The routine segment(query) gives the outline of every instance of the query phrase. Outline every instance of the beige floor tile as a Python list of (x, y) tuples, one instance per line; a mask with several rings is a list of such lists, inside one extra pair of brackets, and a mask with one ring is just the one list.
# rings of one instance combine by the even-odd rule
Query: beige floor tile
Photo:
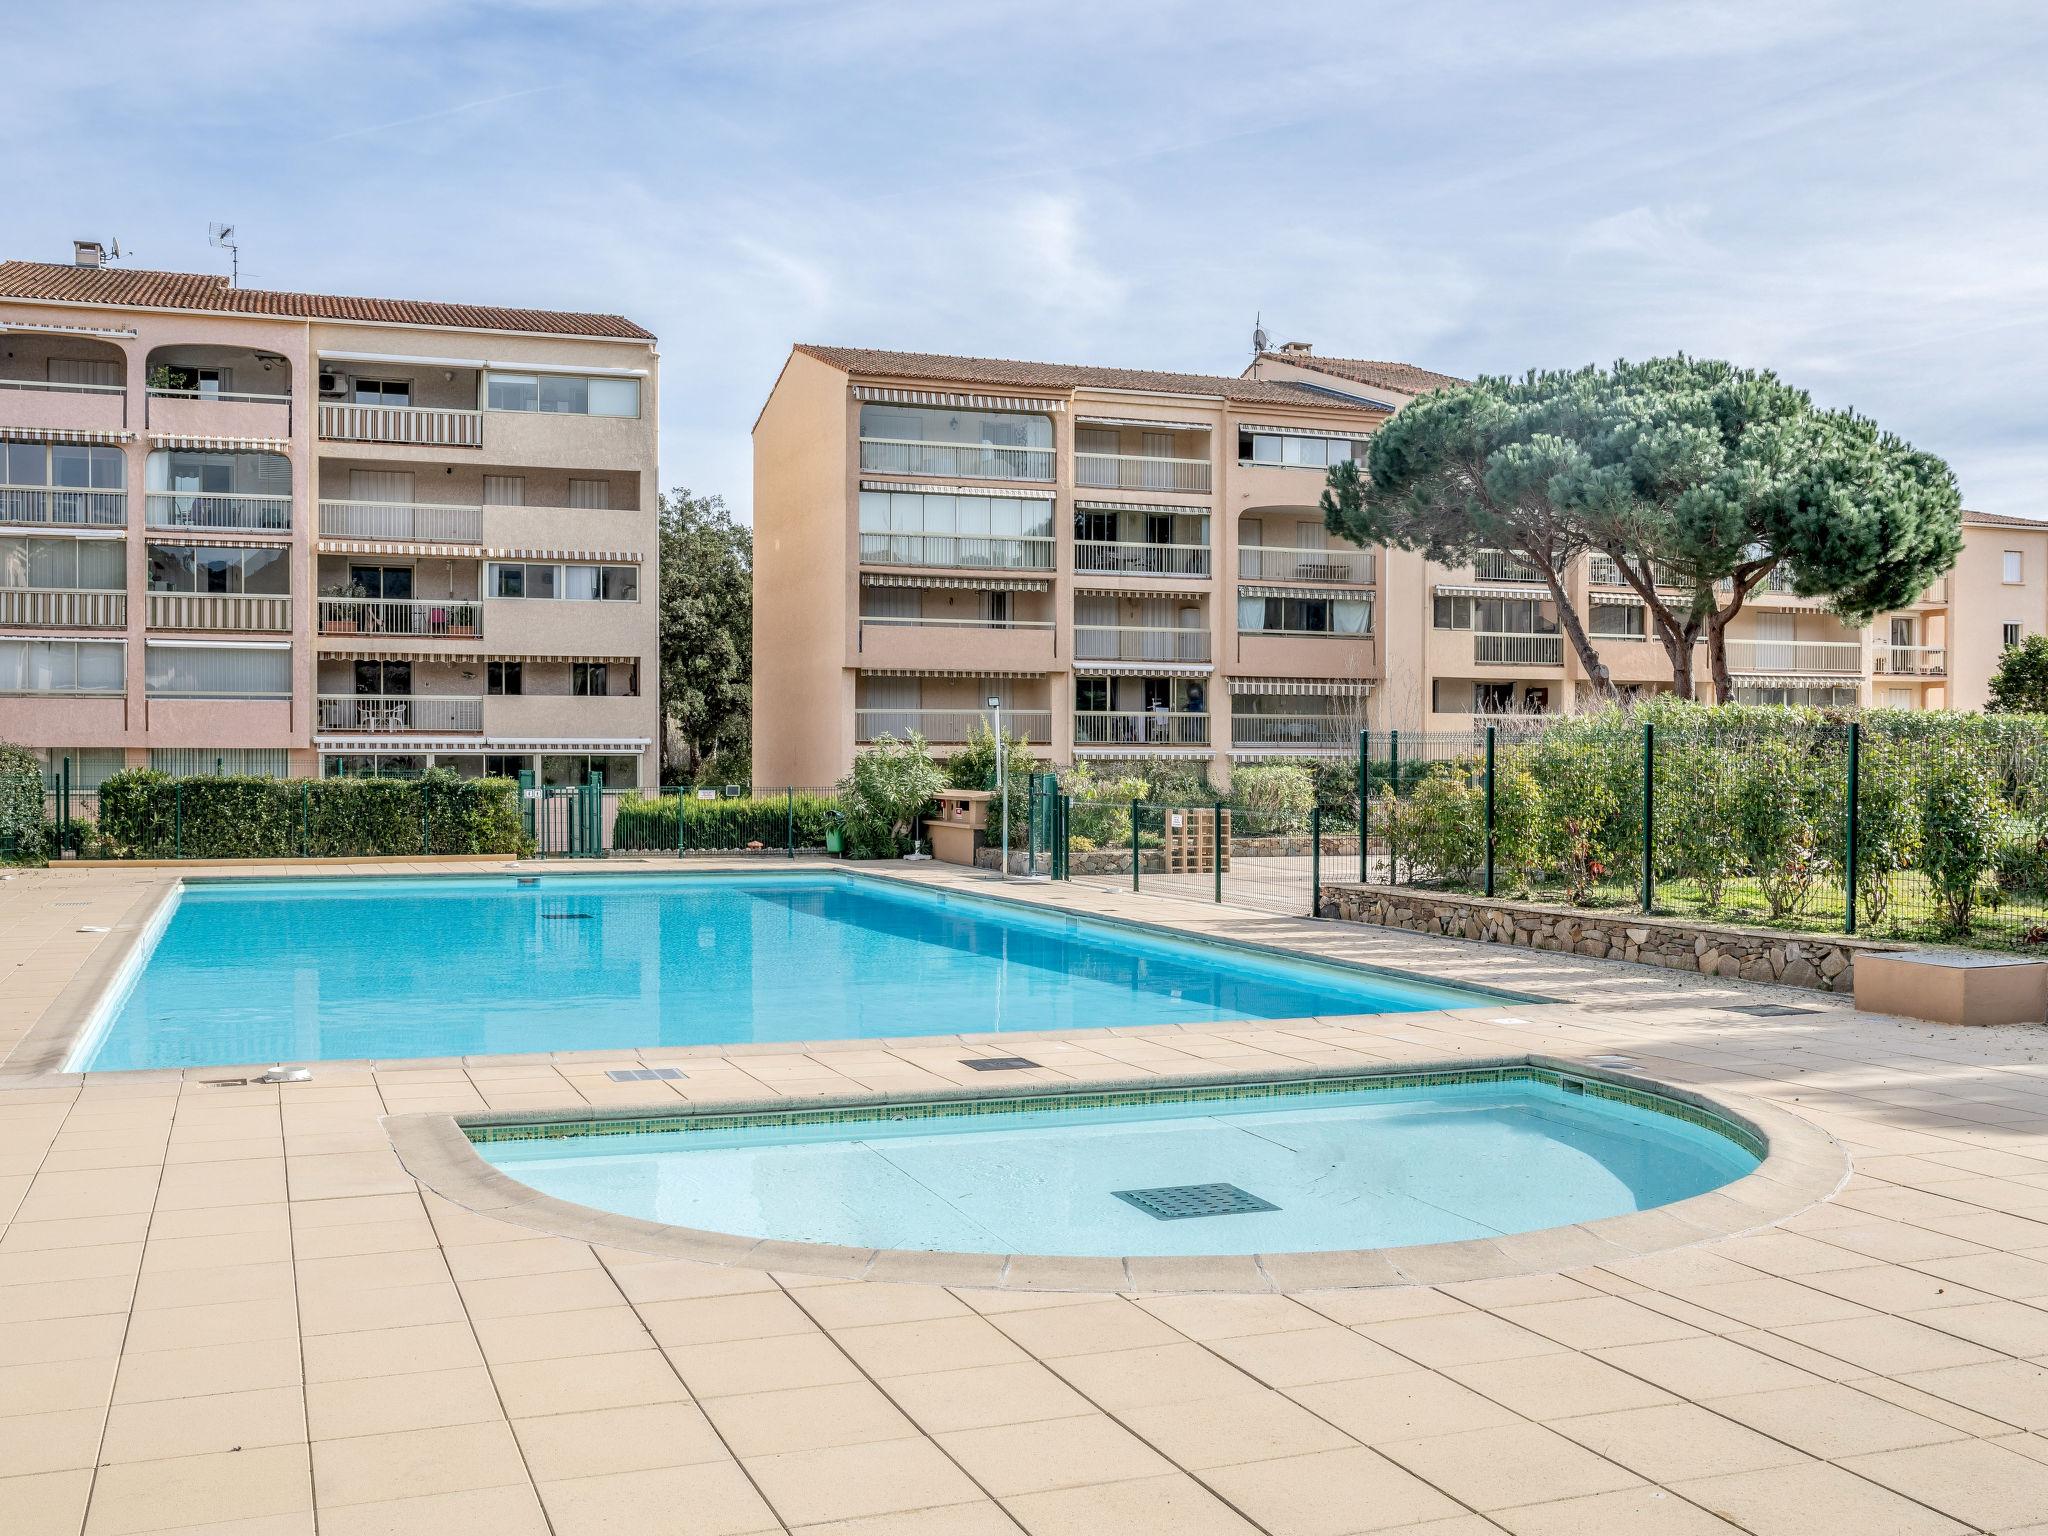
[(389, 1499), (322, 1509), (319, 1522), (320, 1536), (548, 1536), (548, 1525), (537, 1494), (529, 1484)]
[(307, 1440), (305, 1406), (300, 1388), (293, 1386), (115, 1405), (107, 1416), (101, 1460), (108, 1463), (161, 1460), (176, 1457), (224, 1453), (267, 1446), (302, 1444)]
[(0, 1510), (7, 1511), (9, 1536), (78, 1536), (94, 1477), (90, 1468), (71, 1470), (0, 1479)]
[(635, 1304), (635, 1308), (658, 1344), (665, 1346), (724, 1342), (813, 1332), (817, 1326), (781, 1291)]
[(1092, 1412), (1095, 1406), (1045, 1366), (1031, 1360), (1015, 1363), (893, 1377), (888, 1382), (889, 1395), (928, 1433), (1019, 1423)]
[(388, 1329), (376, 1329), (304, 1339), (305, 1375), (309, 1383), (374, 1378), (433, 1370), (456, 1369), (483, 1363), (476, 1337), (464, 1322), (452, 1322)]
[(2048, 1309), (2013, 1301), (2001, 1300), (1927, 1310), (1914, 1315), (1912, 1320), (2001, 1353), (2023, 1357), (2048, 1355)]
[(1175, 1468), (1130, 1432), (1105, 1416), (1096, 1414), (953, 1432), (936, 1436), (939, 1444), (979, 1485), (998, 1498), (1059, 1488), (1167, 1474)]
[(1203, 1347), (1190, 1342), (1159, 1347), (1117, 1351), (1105, 1354), (1067, 1356), (1053, 1362), (1053, 1368), (1073, 1387), (1109, 1412), (1265, 1390), (1257, 1381)]
[(730, 1459), (702, 1413), (693, 1403), (665, 1403), (632, 1407), (605, 1409), (516, 1420), (513, 1428), (531, 1474), (536, 1481), (551, 1481)]
[(970, 1502), (980, 1497), (974, 1483), (932, 1442), (920, 1438), (748, 1457), (744, 1464), (777, 1513), (790, 1526)]
[(1121, 1297), (1087, 1304), (1040, 1310), (1003, 1313), (993, 1319), (994, 1325), (1037, 1358), (1049, 1360), (1065, 1356), (1164, 1346), (1182, 1342), (1182, 1335), (1134, 1303)]
[(1371, 1445), (1508, 1426), (1516, 1422), (1515, 1415), (1475, 1391), (1433, 1372), (1415, 1372), (1293, 1389), (1287, 1395), (1358, 1440)]
[(738, 1466), (728, 1462), (614, 1474), (541, 1484), (539, 1490), (554, 1536), (655, 1536), (660, 1533), (688, 1531), (689, 1536), (750, 1536), (784, 1529)]
[(835, 1385), (711, 1398), (705, 1410), (734, 1455), (746, 1457), (913, 1437), (920, 1431), (880, 1390), (863, 1380)]
[(1204, 1295), (1139, 1297), (1138, 1304), (1188, 1338), (1205, 1341), (1323, 1327), (1327, 1319), (1293, 1298), (1287, 1296), (1210, 1294)]
[(1842, 1463), (1847, 1469), (1978, 1529), (1990, 1530), (2048, 1521), (2048, 1465), (1986, 1441), (1962, 1440), (1854, 1457)]
[(625, 1304), (609, 1273), (595, 1267), (465, 1280), (460, 1283), (461, 1296), (470, 1316), (479, 1320), (583, 1310)]
[(1212, 1340), (1207, 1347), (1270, 1387), (1284, 1388), (1412, 1371), (1412, 1361), (1350, 1329), (1323, 1327)]
[(1377, 1453), (1361, 1446), (1223, 1468), (1204, 1474), (1206, 1483), (1273, 1536), (1344, 1536), (1461, 1515), (1460, 1505)]
[(89, 1317), (30, 1323), (0, 1322), (0, 1366), (43, 1363), (116, 1355), (120, 1353), (129, 1318), (125, 1311)]
[[(298, 1321), (306, 1337), (424, 1326), (439, 1323), (463, 1323), (468, 1321), (460, 1292), (452, 1282), (446, 1281), (371, 1289), (341, 1288), (299, 1294)], [(528, 1319), (494, 1320), (522, 1324)], [(478, 1322), (479, 1330), (489, 1323)]]
[(1709, 1405), (1715, 1411), (1815, 1456), (1830, 1459), (1961, 1438), (1960, 1431), (1847, 1385), (1834, 1383), (1713, 1399)]
[(1600, 1296), (1508, 1308), (1499, 1315), (1523, 1328), (1573, 1349), (1655, 1342), (1696, 1336), (1701, 1331), (1622, 1297)]
[(1774, 1331), (1788, 1339), (1847, 1362), (1863, 1370), (1892, 1375), (1995, 1360), (1995, 1352), (1901, 1317), (1872, 1316), (1838, 1321), (1788, 1326)]
[(1390, 1442), (1380, 1447), (1389, 1458), (1457, 1500), (1481, 1512), (1531, 1503), (1545, 1502), (1626, 1488), (1640, 1481), (1635, 1475), (1576, 1445), (1550, 1429), (1535, 1424), (1518, 1423), (1423, 1439)]
[(311, 1384), (306, 1390), (307, 1423), (312, 1438), (323, 1440), (487, 1422), (505, 1417), (490, 1373), (480, 1365)]
[(134, 1403), (298, 1386), (301, 1379), (300, 1341), (286, 1337), (248, 1342), (128, 1354), (121, 1358), (112, 1393), (114, 1403)]
[(118, 1361), (114, 1357), (100, 1357), (96, 1359), (46, 1362), (0, 1368), (0, 1419), (20, 1414), (43, 1413), (102, 1407), (109, 1401)]
[(474, 1336), (490, 1364), (571, 1358), (643, 1348), (651, 1342), (644, 1325), (630, 1306), (616, 1305), (596, 1309), (549, 1313), (531, 1317), (479, 1320), (474, 1327)]
[(851, 1328), (835, 1332), (834, 1339), (864, 1369), (879, 1379), (902, 1375), (1016, 1362), (1028, 1359), (1027, 1354), (987, 1320), (974, 1315)]
[(1468, 1310), (1458, 1313), (1359, 1325), (1360, 1333), (1423, 1366), (1439, 1368), (1555, 1353), (1563, 1348), (1554, 1341), (1486, 1313)]
[(490, 1369), (506, 1411), (514, 1418), (686, 1400), (689, 1395), (669, 1360), (651, 1345), (637, 1350), (564, 1359), (493, 1365)]
[(1215, 1495), (1188, 1477), (1177, 1475), (1022, 1495), (1002, 1502), (1031, 1536), (1099, 1536), (1112, 1531), (1118, 1536), (1250, 1536), (1257, 1530)]
[(388, 1499), (395, 1490), (429, 1494), (525, 1483), (527, 1475), (509, 1424), (499, 1421), (314, 1442), (313, 1449), (314, 1480), (321, 1508)]
[(966, 1314), (970, 1309), (949, 1291), (935, 1286), (856, 1283), (808, 1289), (803, 1295), (802, 1308), (819, 1326), (834, 1329), (884, 1323), (911, 1322)]
[(134, 1278), (125, 1274), (7, 1285), (0, 1288), (0, 1316), (17, 1324), (114, 1313), (129, 1308), (135, 1289)]
[(96, 1408), (27, 1413), (0, 1419), (0, 1479), (89, 1468), (96, 1463), (104, 1415)]
[(2048, 1370), (2032, 1362), (2001, 1360), (1900, 1375), (1898, 1382), (2024, 1430), (2048, 1429)]
[(1356, 1442), (1323, 1418), (1277, 1391), (1123, 1411), (1123, 1418), (1130, 1428), (1183, 1469), (1197, 1471), (1215, 1467), (1347, 1448)]
[(676, 1347), (665, 1352), (692, 1393), (701, 1400), (720, 1396), (842, 1383), (862, 1380), (860, 1371), (833, 1341), (818, 1333)]
[(1956, 1521), (1897, 1495), (1838, 1466), (1811, 1463), (1799, 1466), (1740, 1473), (1678, 1485), (1674, 1491), (1758, 1536), (1948, 1536), (1968, 1529)]
[(1740, 1529), (1665, 1490), (1646, 1486), (1493, 1513), (1493, 1519), (1516, 1536), (1729, 1536)]
[(1653, 1406), (1674, 1401), (1671, 1394), (1588, 1355), (1565, 1353), (1451, 1368), (1443, 1374), (1522, 1415), (1540, 1421)]
[(1647, 1479), (1664, 1483), (1801, 1462), (1807, 1459), (1801, 1452), (1693, 1404), (1671, 1404), (1551, 1421), (1550, 1428)]
[(863, 1517), (791, 1528), (794, 1536), (1018, 1536), (1021, 1527), (998, 1504), (985, 1500), (976, 1503), (945, 1506), (922, 1510)]
[(123, 1536), (295, 1513), (313, 1508), (306, 1446), (294, 1445), (157, 1461), (125, 1463), (99, 1469), (85, 1527), (86, 1536)]
[(1818, 1384), (1820, 1378), (1726, 1339), (1707, 1337), (1593, 1350), (1594, 1357), (1680, 1396), (1701, 1399), (1738, 1393)]
[(1860, 1271), (1839, 1271), (1812, 1276), (1810, 1284), (1770, 1276), (1683, 1289), (1672, 1293), (1680, 1299), (1753, 1327), (1770, 1328), (1802, 1323), (1837, 1320), (1863, 1314), (1867, 1305), (1830, 1293), (1823, 1282)]

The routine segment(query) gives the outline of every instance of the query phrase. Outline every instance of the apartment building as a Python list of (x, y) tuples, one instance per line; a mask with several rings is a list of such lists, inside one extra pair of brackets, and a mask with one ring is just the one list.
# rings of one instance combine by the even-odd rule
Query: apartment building
[(0, 739), (30, 744), (88, 788), (121, 767), (267, 774), (413, 775), (435, 765), (467, 775), (535, 772), (546, 782), (654, 783), (658, 772), (656, 346), (652, 334), (619, 316), (234, 288), (220, 276), (110, 268), (97, 247), (81, 241), (72, 264), (0, 262)]

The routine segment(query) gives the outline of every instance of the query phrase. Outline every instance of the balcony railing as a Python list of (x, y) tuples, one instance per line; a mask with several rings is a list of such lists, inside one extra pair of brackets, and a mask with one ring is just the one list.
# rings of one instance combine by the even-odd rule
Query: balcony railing
[(322, 439), (426, 446), (481, 448), (483, 413), (477, 410), (322, 402), (319, 409), (319, 434)]
[(37, 526), (122, 527), (127, 521), (127, 496), (124, 489), (79, 489), (36, 486), (0, 485), (0, 523)]
[[(982, 729), (992, 729), (992, 713), (984, 709), (856, 708), (856, 741), (871, 742), (886, 734), (900, 740), (914, 732), (933, 743), (958, 744), (970, 741)], [(1021, 736), (1028, 742), (1041, 744), (1050, 742), (1050, 710), (1003, 710), (1000, 715), (1005, 735)]]
[(860, 466), (863, 470), (890, 473), (1050, 482), (1054, 479), (1054, 455), (1051, 449), (1019, 448), (985, 444), (945, 444), (912, 440), (860, 438)]
[(1080, 487), (1173, 492), (1208, 492), (1212, 486), (1212, 468), (1210, 460), (1172, 457), (1082, 452), (1075, 452), (1075, 484)]
[(1239, 546), (1239, 574), (1242, 579), (1367, 584), (1375, 580), (1376, 562), (1374, 552), (1357, 549), (1316, 549), (1267, 546)]
[(476, 600), (458, 599), (408, 600), (322, 597), (319, 601), (318, 632), (323, 635), (354, 635), (459, 638), (478, 638), (482, 631), (482, 604)]
[(1477, 580), (1537, 584), (1542, 584), (1543, 578), (1532, 565), (1503, 551), (1485, 551), (1474, 558), (1473, 571)]
[(328, 731), (477, 733), (482, 731), (483, 698), (477, 696), (365, 695), (323, 695), (318, 698), (319, 729)]
[(191, 529), (233, 531), (289, 532), (292, 524), (292, 498), (287, 497), (241, 493), (151, 492), (147, 498), (146, 526), (153, 529)]
[(319, 504), (319, 530), (322, 537), (474, 544), (483, 541), (483, 511), (482, 506), (340, 500), (322, 500)]
[(100, 628), (125, 627), (127, 603), (125, 590), (0, 587), (0, 625)]
[(1864, 662), (1864, 646), (1859, 642), (1768, 641), (1752, 639), (1729, 639), (1726, 644), (1729, 665), (1732, 672), (1748, 674), (1786, 673), (1828, 673), (1861, 674)]
[(861, 560), (866, 563), (959, 568), (1049, 570), (1053, 567), (1054, 541), (1051, 537), (1029, 536), (1016, 537), (947, 533), (861, 533)]
[(1210, 635), (1206, 629), (1147, 626), (1075, 626), (1075, 655), (1078, 660), (1152, 661), (1198, 662), (1210, 659)]
[(274, 404), (289, 404), (292, 398), (289, 393), (197, 390), (150, 386), (147, 391), (148, 398), (206, 402)]
[(288, 595), (151, 592), (147, 602), (147, 623), (150, 628), (207, 631), (253, 632), (283, 632), (291, 629), (291, 599)]
[(1154, 711), (1076, 711), (1074, 715), (1075, 746), (1102, 745), (1199, 746), (1209, 743), (1209, 716), (1205, 713)]
[(1321, 714), (1238, 714), (1232, 715), (1232, 741), (1236, 746), (1280, 746), (1343, 747), (1355, 745), (1360, 721), (1349, 715)]
[(1482, 664), (1556, 667), (1562, 665), (1562, 637), (1557, 635), (1521, 633), (1476, 632), (1474, 636), (1474, 661)]
[(1206, 546), (1161, 544), (1125, 541), (1089, 541), (1076, 541), (1074, 548), (1074, 567), (1077, 572), (1187, 576), (1207, 577), (1210, 573), (1210, 553)]
[(967, 617), (963, 618), (874, 616), (863, 614), (858, 619), (860, 627), (959, 629), (1012, 631), (1020, 630), (1045, 631), (1055, 628), (1052, 620), (1003, 619)]
[(1946, 674), (1946, 650), (1942, 647), (1879, 644), (1872, 653), (1874, 674), (1909, 676), (1941, 676)]
[(0, 379), (0, 390), (13, 390), (48, 393), (61, 393), (116, 396), (125, 394), (125, 386), (118, 384), (99, 384), (17, 379)]

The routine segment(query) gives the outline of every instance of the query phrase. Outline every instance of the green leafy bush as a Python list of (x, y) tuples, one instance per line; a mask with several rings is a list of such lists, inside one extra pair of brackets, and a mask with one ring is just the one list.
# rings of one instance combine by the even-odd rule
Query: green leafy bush
[(1611, 779), (1609, 758), (1598, 741), (1546, 737), (1533, 744), (1527, 758), (1538, 787), (1540, 809), (1535, 841), (1539, 858), (1558, 872), (1569, 900), (1576, 904), (1590, 903), (1595, 885), (1607, 875), (1620, 841), (1621, 802)]
[[(943, 767), (949, 788), (994, 791), (999, 787), (999, 754), (995, 735), (986, 723), (977, 723), (973, 736), (951, 755)], [(1023, 736), (1006, 736), (1002, 754), (1007, 755), (1009, 843), (1013, 847), (1023, 847), (1028, 836), (1030, 815), (1030, 784), (1032, 776), (1044, 769)], [(1003, 837), (1003, 812), (1001, 800), (990, 801), (987, 838), (998, 843)]]
[(1148, 800), (1152, 787), (1141, 777), (1132, 774), (1109, 778), (1098, 777), (1084, 761), (1061, 773), (1061, 789), (1072, 801), (1068, 824), (1070, 848), (1079, 848), (1084, 841), (1090, 848), (1129, 848), (1131, 837), (1131, 804)]
[(1412, 877), (1463, 884), (1471, 882), (1483, 868), (1485, 853), (1485, 800), (1482, 777), (1468, 771), (1435, 774), (1418, 783), (1402, 807), (1399, 845)]
[(112, 775), (100, 786), (98, 826), (103, 848), (117, 858), (173, 858), (399, 857), (432, 854), (518, 854), (525, 846), (515, 782), (502, 779), (467, 779), (436, 769), (416, 780), (338, 778), (298, 780), (220, 776), (179, 779), (140, 768)]
[(29, 748), (0, 742), (0, 859), (27, 863), (40, 861), (44, 854), (43, 828), (44, 786), (42, 765)]
[(1997, 781), (1977, 755), (1950, 745), (1941, 752), (1923, 776), (1919, 795), (1920, 865), (1939, 901), (1946, 926), (1957, 935), (1969, 934), (1984, 875), (1992, 868), (2007, 813), (1999, 795)]
[[(769, 848), (784, 848), (788, 843), (793, 810), (795, 845), (800, 848), (820, 848), (839, 808), (838, 797), (811, 793), (702, 800), (686, 789), (681, 796), (685, 848), (700, 850), (738, 850), (756, 841)], [(650, 795), (622, 794), (615, 807), (611, 846), (621, 851), (656, 851), (677, 849), (677, 794)]]
[(1768, 737), (1752, 744), (1743, 756), (1733, 802), (1735, 844), (1765, 900), (1771, 921), (1778, 922), (1801, 910), (1828, 862), (1813, 812), (1817, 796), (1813, 758), (1800, 741)]
[(1233, 825), (1234, 835), (1247, 836), (1305, 831), (1316, 802), (1315, 779), (1307, 768), (1289, 763), (1241, 766), (1233, 771), (1231, 801), (1240, 814)]
[(851, 772), (839, 785), (840, 806), (846, 816), (847, 853), (856, 858), (894, 857), (908, 851), (918, 820), (947, 785), (944, 773), (937, 766), (922, 736), (913, 732), (900, 742), (885, 734), (855, 756)]

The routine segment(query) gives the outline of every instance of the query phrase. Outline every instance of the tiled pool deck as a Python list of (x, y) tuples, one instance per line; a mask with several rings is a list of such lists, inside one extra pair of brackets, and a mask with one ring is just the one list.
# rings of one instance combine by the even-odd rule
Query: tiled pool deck
[[(1866, 1015), (1819, 995), (1070, 886), (1011, 894), (1563, 1000), (1335, 1024), (1095, 1031), (984, 1042), (647, 1052), (689, 1073), (681, 1082), (611, 1083), (630, 1054), (321, 1066), (306, 1085), (211, 1087), (220, 1069), (78, 1078), (29, 1071), (30, 1033), (110, 937), (169, 878), (164, 871), (56, 871), (0, 880), (0, 1531), (10, 1536), (186, 1532), (193, 1536), (683, 1536), (785, 1531), (853, 1536), (1262, 1532), (1283, 1536), (1752, 1532), (1757, 1536), (2048, 1532), (2048, 1086), (2042, 1029), (1949, 1030)], [(1554, 1273), (1291, 1293), (1145, 1295), (952, 1288), (725, 1267), (537, 1234), (428, 1194), (400, 1167), (385, 1115), (693, 1103), (1252, 1071), (1373, 1066), (1521, 1054), (1625, 1054), (1645, 1075), (1712, 1094), (1767, 1101), (1834, 1134), (1854, 1161), (1842, 1191), (1766, 1230)], [(1021, 1051), (1047, 1066), (990, 1080), (959, 1058)], [(1724, 1011), (1763, 1000), (1820, 1009), (1780, 1018)]]

